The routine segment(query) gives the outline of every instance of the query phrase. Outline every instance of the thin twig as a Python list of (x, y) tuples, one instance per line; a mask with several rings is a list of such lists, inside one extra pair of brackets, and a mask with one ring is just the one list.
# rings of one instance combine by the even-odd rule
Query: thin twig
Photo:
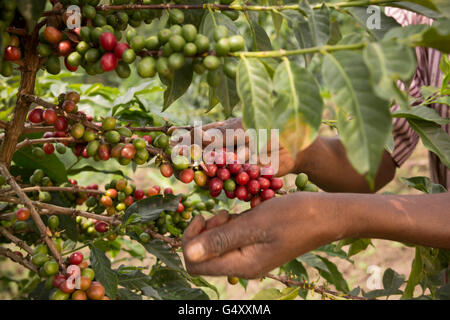
[(36, 144), (55, 143), (59, 142), (63, 143), (66, 142), (68, 143), (75, 142), (75, 139), (72, 137), (50, 137), (52, 138), (32, 139), (28, 139), (28, 138), (19, 143), (16, 147), (16, 151), (22, 148), (30, 146)]
[(36, 267), (30, 261), (23, 257), (6, 248), (0, 247), (0, 254), (9, 258), (15, 262), (18, 263), (32, 271), (38, 274), (39, 273)]
[(12, 234), (5, 228), (1, 226), (0, 227), (0, 234), (7, 238), (14, 243), (19, 247), (26, 251), (28, 254), (32, 255), (33, 253), (33, 249), (26, 244), (25, 241), (22, 240), (18, 238)]
[(367, 298), (350, 295), (344, 294), (327, 289), (322, 286), (314, 286), (313, 284), (304, 282), (300, 282), (293, 280), (287, 278), (287, 277), (270, 274), (266, 274), (265, 277), (273, 279), (281, 282), (287, 286), (294, 286), (299, 287), (303, 289), (312, 290), (322, 295), (325, 295), (331, 299), (338, 297), (338, 298), (342, 298), (356, 300), (370, 300)]
[(180, 240), (176, 238), (171, 238), (160, 234), (150, 229), (147, 229), (146, 231), (152, 238), (161, 240), (169, 244), (172, 248), (176, 248), (181, 247), (181, 240)]
[(92, 189), (86, 189), (74, 186), (75, 187), (68, 187), (40, 186), (34, 186), (32, 187), (27, 187), (22, 189), (22, 191), (27, 192), (39, 191), (58, 192), (58, 191), (62, 192), (77, 193), (98, 194), (103, 195), (104, 191)]
[(63, 271), (65, 271), (65, 267), (63, 263), (62, 259), (54, 243), (51, 238), (47, 234), (47, 229), (33, 203), (28, 197), (22, 190), (14, 178), (9, 172), (6, 166), (2, 163), (0, 163), (0, 170), (3, 175), (6, 179), (8, 183), (14, 190), (21, 201), (30, 211), (33, 220), (40, 233), (42, 239), (44, 240), (53, 256), (56, 260)]

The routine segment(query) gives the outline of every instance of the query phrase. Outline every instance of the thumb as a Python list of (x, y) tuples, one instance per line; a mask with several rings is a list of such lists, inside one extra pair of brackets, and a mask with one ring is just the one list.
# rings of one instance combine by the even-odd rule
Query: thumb
[(229, 222), (222, 225), (206, 231), (186, 243), (183, 251), (186, 259), (193, 263), (199, 263), (221, 255), (238, 248), (257, 243), (264, 242), (266, 239), (266, 231), (255, 227), (250, 224), (248, 220), (243, 218), (238, 219), (234, 219)]

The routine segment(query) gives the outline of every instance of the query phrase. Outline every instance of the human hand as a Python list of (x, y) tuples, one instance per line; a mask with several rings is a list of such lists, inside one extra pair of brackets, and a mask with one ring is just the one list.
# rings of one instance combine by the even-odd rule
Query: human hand
[(311, 193), (305, 194), (297, 193), (270, 200), (263, 203), (251, 210), (240, 214), (229, 214), (223, 210), (207, 221), (201, 216), (196, 216), (184, 233), (182, 244), (187, 271), (193, 275), (234, 276), (249, 279), (261, 277), (269, 271), (289, 261), (302, 254), (325, 244), (336, 240), (342, 236), (342, 220), (334, 216), (329, 216), (320, 204), (320, 195)]

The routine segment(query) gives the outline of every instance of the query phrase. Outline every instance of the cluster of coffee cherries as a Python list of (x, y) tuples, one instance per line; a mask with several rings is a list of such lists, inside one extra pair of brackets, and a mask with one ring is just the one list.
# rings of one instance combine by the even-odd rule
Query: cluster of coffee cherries
[[(244, 38), (239, 35), (229, 36), (226, 26), (217, 26), (214, 32), (214, 43), (210, 43), (210, 39), (205, 35), (199, 33), (195, 25), (184, 23), (185, 17), (183, 11), (176, 9), (168, 9), (169, 25), (154, 35), (147, 37), (138, 34), (135, 28), (143, 22), (151, 23), (158, 13), (151, 10), (138, 10), (130, 12), (123, 11), (115, 12), (98, 12), (93, 5), (86, 4), (82, 6), (83, 27), (74, 29), (71, 37), (67, 38), (65, 33), (53, 26), (48, 26), (43, 30), (39, 47), (39, 54), (47, 59), (46, 64), (47, 69), (52, 75), (60, 72), (61, 68), (59, 57), (65, 57), (65, 67), (71, 71), (76, 71), (79, 66), (83, 67), (87, 74), (94, 75), (115, 70), (116, 74), (122, 78), (129, 78), (131, 71), (129, 65), (135, 62), (138, 56), (141, 57), (137, 65), (137, 72), (143, 78), (152, 78), (158, 73), (162, 81), (172, 79), (175, 71), (183, 67), (187, 60), (192, 63), (195, 71), (200, 74), (209, 69), (207, 79), (209, 84), (214, 87), (221, 83), (220, 74), (216, 71), (221, 65), (221, 57), (227, 57), (228, 53), (242, 50), (245, 46)], [(224, 63), (224, 73), (234, 79), (236, 72), (236, 63), (233, 59), (225, 58)], [(131, 26), (126, 33), (124, 41), (120, 42), (123, 36), (121, 32)]]
[(313, 183), (310, 181), (308, 175), (304, 173), (299, 173), (296, 178), (295, 183), (296, 186), (298, 191), (317, 192), (319, 191), (318, 187)]
[[(93, 122), (93, 118), (78, 110), (77, 105), (81, 96), (76, 92), (69, 92), (59, 97), (59, 104), (56, 108), (45, 108), (37, 107), (30, 111), (27, 119), (33, 124), (43, 124), (53, 126), (55, 131), (44, 133), (43, 138), (56, 138), (73, 137), (76, 142), (61, 142), (57, 143), (49, 142), (43, 144), (42, 148), (37, 145), (33, 145), (32, 154), (37, 158), (42, 158), (47, 154), (52, 154), (56, 151), (61, 154), (65, 154), (67, 146), (71, 148), (76, 157), (92, 158), (97, 161), (101, 160), (105, 161), (114, 158), (122, 165), (127, 165), (133, 162), (139, 165), (144, 164), (151, 158), (147, 147), (151, 145), (160, 148), (164, 151), (170, 152), (169, 137), (164, 133), (156, 130), (141, 136), (133, 133), (132, 128), (118, 126), (118, 121), (113, 117), (104, 118), (101, 122)], [(167, 122), (155, 115), (153, 125), (162, 126)], [(67, 114), (71, 113), (72, 117), (68, 118)]]
[[(236, 153), (224, 149), (217, 151), (211, 151), (204, 154), (203, 157), (204, 162), (193, 168), (188, 158), (183, 150), (179, 150), (181, 154), (173, 157), (171, 163), (167, 162), (160, 165), (160, 171), (163, 176), (168, 177), (172, 176), (174, 173), (179, 180), (185, 183), (189, 183), (193, 181), (200, 187), (209, 189), (211, 197), (216, 198), (224, 191), (227, 198), (232, 199), (236, 198), (243, 201), (250, 202), (251, 207), (255, 207), (263, 201), (268, 200), (275, 197), (277, 191), (283, 187), (283, 180), (274, 176), (274, 170), (269, 166), (262, 168), (255, 164), (242, 164), (238, 163)], [(191, 147), (191, 159), (199, 158), (195, 154), (199, 152), (193, 152)]]
[(89, 264), (84, 258), (82, 252), (74, 252), (68, 257), (66, 262), (68, 266), (66, 274), (58, 273), (58, 266), (51, 270), (55, 273), (47, 279), (46, 284), (47, 288), (53, 288), (49, 296), (50, 300), (110, 300), (108, 296), (105, 295), (105, 288), (101, 283), (95, 280), (95, 271), (91, 268), (89, 268)]

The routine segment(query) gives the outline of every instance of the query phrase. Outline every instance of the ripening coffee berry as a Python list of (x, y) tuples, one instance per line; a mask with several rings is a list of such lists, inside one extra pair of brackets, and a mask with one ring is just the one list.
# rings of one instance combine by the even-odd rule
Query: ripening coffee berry
[(102, 233), (107, 232), (109, 228), (108, 224), (102, 221), (98, 221), (95, 225), (95, 230), (100, 233)]
[(42, 122), (43, 120), (43, 114), (44, 110), (40, 108), (35, 108), (29, 113), (28, 118), (30, 122), (37, 124)]
[(236, 177), (236, 182), (240, 185), (245, 185), (249, 182), (250, 178), (247, 172), (240, 172)]
[(114, 48), (115, 50), (117, 44), (117, 40), (113, 33), (108, 32), (104, 32), (100, 37), (99, 42), (100, 40), (100, 45), (102, 46), (104, 50), (109, 51), (114, 51)]
[(144, 198), (145, 194), (145, 192), (143, 190), (137, 189), (134, 194), (134, 196), (136, 200), (140, 200)]
[(209, 181), (209, 190), (214, 193), (220, 192), (223, 188), (223, 182), (221, 179), (217, 178), (214, 178)]
[(247, 185), (248, 192), (254, 195), (258, 194), (260, 190), (260, 185), (258, 181), (256, 180), (250, 180)]
[(51, 26), (47, 26), (43, 33), (44, 38), (47, 42), (51, 44), (55, 44), (59, 43), (62, 39), (63, 38), (63, 34), (57, 29)]
[(184, 169), (180, 174), (180, 179), (182, 182), (187, 184), (188, 183), (192, 182), (194, 178), (194, 171), (192, 169), (188, 168), (189, 169)]
[(265, 189), (267, 190), (263, 190), (260, 195), (262, 200), (264, 201), (272, 198), (275, 196), (275, 192), (271, 189)]
[(116, 69), (116, 68), (118, 64), (118, 59), (113, 53), (109, 52), (103, 55), (100, 61), (101, 68), (105, 71), (107, 72)]
[(173, 173), (173, 169), (171, 165), (169, 164), (162, 164), (160, 167), (160, 171), (163, 176), (167, 178), (171, 177)]
[(248, 194), (247, 189), (246, 187), (241, 185), (242, 186), (238, 186), (235, 191), (236, 197), (240, 200), (245, 201), (247, 198)]
[(73, 252), (69, 258), (69, 263), (73, 265), (78, 265), (83, 261), (84, 257), (82, 253), (80, 252)]
[(54, 153), (55, 149), (54, 145), (51, 143), (46, 143), (43, 145), (43, 149), (46, 154), (50, 155)]
[(281, 189), (283, 186), (283, 180), (280, 178), (275, 177), (271, 179), (270, 180), (270, 188), (275, 191)]
[(219, 168), (217, 172), (217, 177), (224, 181), (229, 179), (231, 175), (229, 170), (226, 168)]
[(256, 165), (250, 165), (248, 169), (246, 171), (251, 179), (257, 179), (260, 175), (260, 167)]
[(251, 199), (253, 200), (250, 201), (250, 205), (252, 209), (253, 208), (259, 205), (262, 201), (261, 197), (259, 196), (257, 196)]
[(68, 123), (64, 116), (58, 116), (58, 117), (54, 123), (53, 125), (57, 131), (61, 131), (65, 132), (68, 128)]
[(57, 118), (57, 114), (55, 110), (53, 108), (49, 108), (44, 111), (42, 115), (43, 119), (45, 122), (45, 123), (50, 125), (54, 123), (55, 122)]
[(260, 188), (263, 190), (268, 189), (270, 186), (270, 180), (266, 178), (260, 177), (257, 179), (260, 185)]
[(28, 220), (30, 216), (30, 212), (28, 208), (21, 208), (16, 211), (16, 216), (17, 220), (22, 221)]

